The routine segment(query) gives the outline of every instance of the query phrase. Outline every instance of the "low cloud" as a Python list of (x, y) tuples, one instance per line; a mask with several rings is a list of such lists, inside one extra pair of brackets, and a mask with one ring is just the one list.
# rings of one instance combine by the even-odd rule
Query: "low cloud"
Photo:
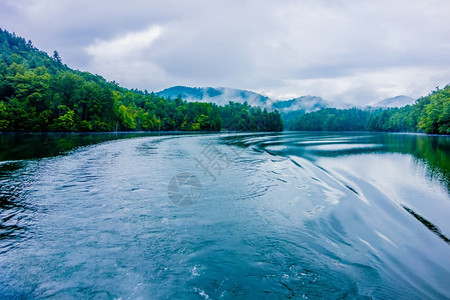
[(131, 88), (158, 90), (174, 85), (235, 87), (265, 93), (276, 98), (285, 98), (310, 94), (324, 97), (328, 100), (364, 104), (401, 94), (416, 98), (426, 94), (437, 86), (444, 86), (450, 82), (450, 43), (447, 38), (450, 34), (450, 21), (446, 14), (450, 9), (450, 2), (446, 0), (408, 0), (392, 1), (388, 0), (350, 1), (333, 0), (299, 1), (290, 0), (268, 1), (245, 0), (240, 2), (196, 0), (186, 1), (168, 0), (113, 2), (109, 1), (5, 0), (0, 5), (0, 26), (32, 40), (39, 47), (50, 53), (56, 49), (69, 66), (93, 72)]
[(156, 26), (152, 26), (143, 31), (133, 32), (108, 40), (98, 40), (92, 45), (90, 45), (84, 49), (95, 60), (103, 60), (108, 61), (132, 59), (141, 54), (141, 51), (148, 50), (153, 43), (163, 32), (163, 28), (157, 25)]
[(91, 45), (87, 46), (84, 50), (90, 57), (90, 63), (87, 68), (94, 70), (100, 74), (104, 74), (109, 80), (114, 80), (121, 84), (124, 84), (133, 87), (141, 87), (145, 90), (145, 84), (149, 78), (152, 78), (153, 82), (157, 84), (162, 84), (166, 79), (165, 71), (152, 61), (147, 59), (148, 55), (153, 51), (154, 44), (164, 33), (164, 28), (158, 25), (154, 25), (142, 31), (130, 32), (121, 35), (107, 40), (97, 40)]

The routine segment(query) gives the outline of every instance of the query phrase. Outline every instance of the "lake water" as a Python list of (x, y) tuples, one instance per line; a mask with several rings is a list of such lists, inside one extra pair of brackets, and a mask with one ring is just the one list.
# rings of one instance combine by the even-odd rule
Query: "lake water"
[(265, 298), (450, 298), (450, 137), (400, 134), (354, 133), (285, 133), (268, 134), (60, 134), (0, 134), (0, 298), (115, 299), (186, 298), (190, 299)]

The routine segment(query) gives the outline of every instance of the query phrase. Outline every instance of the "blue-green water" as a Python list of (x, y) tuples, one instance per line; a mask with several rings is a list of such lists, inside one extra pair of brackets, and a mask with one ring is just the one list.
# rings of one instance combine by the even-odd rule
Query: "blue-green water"
[(450, 298), (450, 198), (449, 194), (450, 154), (450, 138), (423, 135), (355, 133), (278, 133), (274, 134), (153, 135), (0, 135), (0, 298), (119, 299), (189, 298), (193, 299), (262, 298)]

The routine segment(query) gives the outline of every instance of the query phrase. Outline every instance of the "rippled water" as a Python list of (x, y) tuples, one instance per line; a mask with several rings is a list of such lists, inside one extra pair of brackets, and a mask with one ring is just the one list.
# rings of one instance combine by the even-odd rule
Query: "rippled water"
[(128, 139), (100, 135), (42, 136), (1, 136), (0, 167), (0, 298), (85, 298), (108, 299), (164, 298), (216, 299), (221, 298), (450, 298), (450, 198), (449, 193), (450, 155), (450, 138), (419, 135), (355, 133), (278, 133), (274, 134), (152, 135), (122, 135)]

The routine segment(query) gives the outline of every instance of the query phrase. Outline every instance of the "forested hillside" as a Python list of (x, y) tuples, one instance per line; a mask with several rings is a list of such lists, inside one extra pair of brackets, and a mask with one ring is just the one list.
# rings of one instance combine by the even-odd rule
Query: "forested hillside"
[(281, 118), (278, 112), (269, 112), (243, 104), (231, 103), (222, 107), (209, 103), (189, 103), (180, 99), (167, 99), (145, 91), (124, 89), (114, 82), (109, 82), (100, 76), (71, 69), (63, 63), (57, 51), (54, 52), (52, 57), (34, 47), (32, 42), (0, 29), (0, 131), (89, 131), (170, 130), (217, 131), (221, 130), (254, 131), (278, 131), (283, 129)]
[(450, 134), (450, 84), (443, 89), (438, 89), (427, 96), (421, 98), (413, 105), (409, 105), (401, 108), (375, 109), (369, 109), (363, 110), (355, 108), (339, 110), (340, 109), (325, 109), (300, 116), (290, 127), (291, 130), (316, 130), (345, 131), (361, 131), (365, 130), (374, 131), (401, 132), (423, 132), (431, 134)]

